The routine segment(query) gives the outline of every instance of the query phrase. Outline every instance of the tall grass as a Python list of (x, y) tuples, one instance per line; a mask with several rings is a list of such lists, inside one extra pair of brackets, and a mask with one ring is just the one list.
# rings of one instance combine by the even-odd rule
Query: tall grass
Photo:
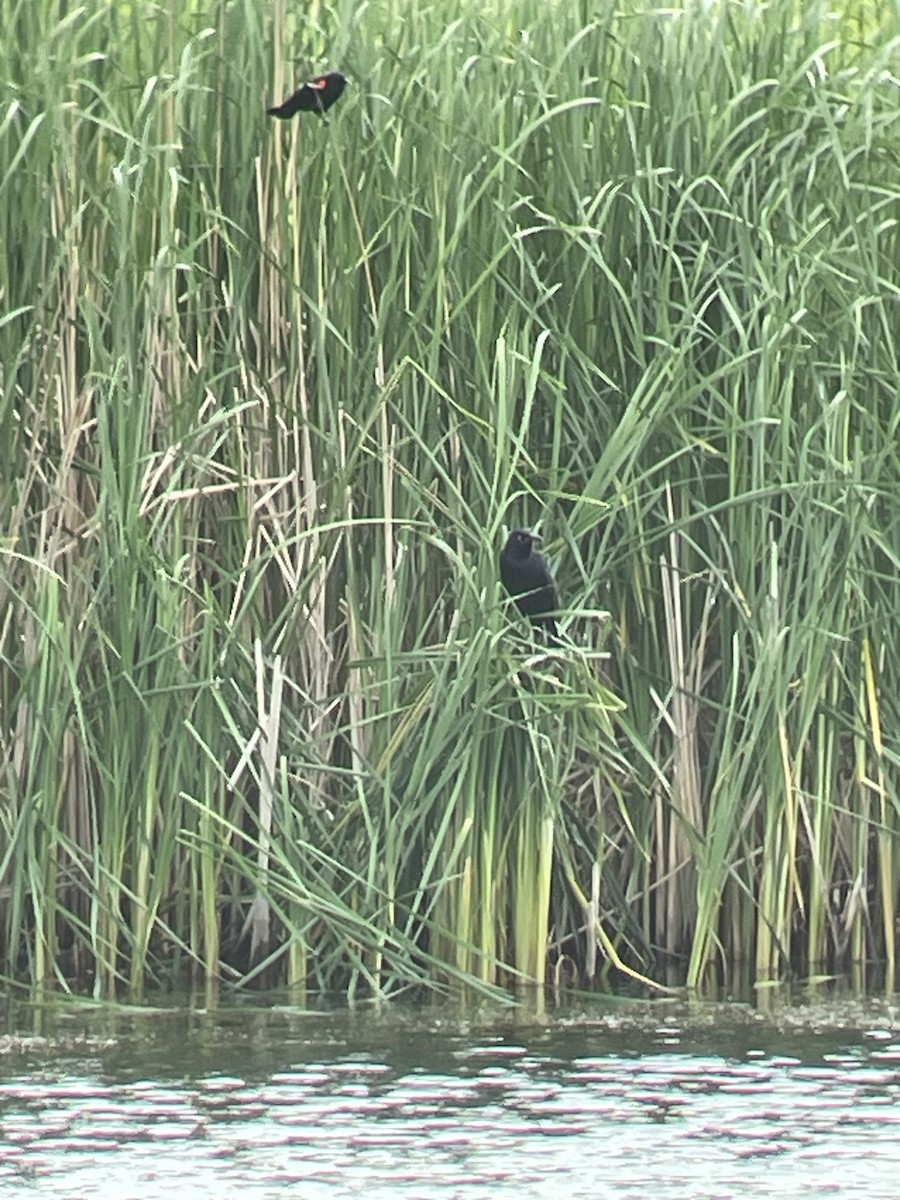
[[(750, 959), (760, 980), (798, 966), (895, 957), (898, 839), (900, 473), (897, 396), (900, 331), (900, 25), (894, 5), (870, 3), (840, 14), (796, 0), (605, 11), (521, 1), (449, 11), (387, 0), (380, 6), (86, 4), (3, 0), (0, 132), (0, 512), (0, 957), (6, 979), (112, 995), (190, 978), (394, 996), (409, 986), (581, 980), (619, 969), (702, 984), (716, 967)], [(498, 586), (496, 560), (506, 527), (539, 523), (556, 563), (567, 638), (560, 651), (535, 644)], [(353, 84), (327, 119), (267, 124), (263, 110), (317, 70), (341, 66)]]

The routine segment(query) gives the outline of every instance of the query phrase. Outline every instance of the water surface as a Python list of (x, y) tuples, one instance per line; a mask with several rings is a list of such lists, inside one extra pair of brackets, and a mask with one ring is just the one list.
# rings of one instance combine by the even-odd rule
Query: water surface
[(616, 1005), (546, 1017), (496, 1012), (466, 1018), (453, 1009), (339, 1013), (233, 1009), (206, 1016), (179, 1009), (42, 1017), (42, 1037), (26, 1031), (0, 1041), (0, 1197), (189, 1198), (359, 1197), (374, 1200), (420, 1197), (631, 1197), (688, 1198), (834, 1196), (895, 1197), (900, 1191), (900, 1019), (892, 1003), (874, 1001), (848, 1008), (787, 1008), (767, 1018), (744, 1006)]

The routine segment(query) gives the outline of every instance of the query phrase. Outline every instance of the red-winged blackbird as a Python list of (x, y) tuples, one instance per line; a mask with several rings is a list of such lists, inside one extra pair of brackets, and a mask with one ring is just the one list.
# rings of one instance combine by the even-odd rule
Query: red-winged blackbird
[(280, 119), (288, 119), (300, 111), (311, 111), (322, 115), (336, 102), (343, 92), (347, 82), (346, 77), (339, 72), (330, 72), (305, 84), (280, 105), (268, 108), (266, 113)]
[(557, 627), (555, 615), (558, 609), (558, 599), (556, 587), (548, 559), (533, 547), (542, 540), (540, 536), (527, 530), (520, 529), (511, 531), (500, 557), (500, 569), (501, 579), (520, 611), (530, 619), (533, 624), (544, 629), (552, 641), (556, 641)]

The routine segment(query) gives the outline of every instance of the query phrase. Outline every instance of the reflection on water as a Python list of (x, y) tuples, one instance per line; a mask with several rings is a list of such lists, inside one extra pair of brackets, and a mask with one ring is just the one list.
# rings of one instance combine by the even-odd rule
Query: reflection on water
[(228, 1013), (208, 1018), (175, 1014), (98, 1020), (75, 1031), (63, 1021), (57, 1039), (7, 1042), (0, 1060), (0, 1197), (182, 1198), (316, 1196), (383, 1198), (506, 1194), (517, 1197), (729, 1197), (822, 1195), (892, 1197), (900, 1193), (900, 1034), (891, 1009), (883, 1004), (842, 1029), (840, 1020), (762, 1022), (744, 1010), (635, 1009), (636, 1019), (620, 1015), (551, 1021), (542, 1025), (467, 1025), (458, 1019), (340, 1014)]

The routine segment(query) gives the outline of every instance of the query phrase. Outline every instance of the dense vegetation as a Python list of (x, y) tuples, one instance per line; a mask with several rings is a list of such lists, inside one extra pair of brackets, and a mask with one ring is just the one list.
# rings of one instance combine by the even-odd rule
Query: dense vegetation
[[(505, 0), (455, 11), (392, 0), (373, 6), (231, 2), (1, 0), (0, 222), (0, 969), (7, 979), (138, 995), (150, 984), (200, 977), (391, 995), (416, 982), (586, 980), (611, 963), (663, 980), (670, 966), (697, 985), (719, 964), (750, 963), (757, 979), (803, 964), (894, 958), (900, 862), (897, 731), (900, 726), (900, 370), (900, 21), (894, 4), (865, 4), (837, 15), (807, 1), (689, 3), (683, 10)], [(498, 586), (496, 560), (506, 527), (540, 525), (566, 607), (562, 650), (537, 644)], [(311, 74), (333, 66), (353, 81), (329, 117), (268, 124), (263, 112)]]

